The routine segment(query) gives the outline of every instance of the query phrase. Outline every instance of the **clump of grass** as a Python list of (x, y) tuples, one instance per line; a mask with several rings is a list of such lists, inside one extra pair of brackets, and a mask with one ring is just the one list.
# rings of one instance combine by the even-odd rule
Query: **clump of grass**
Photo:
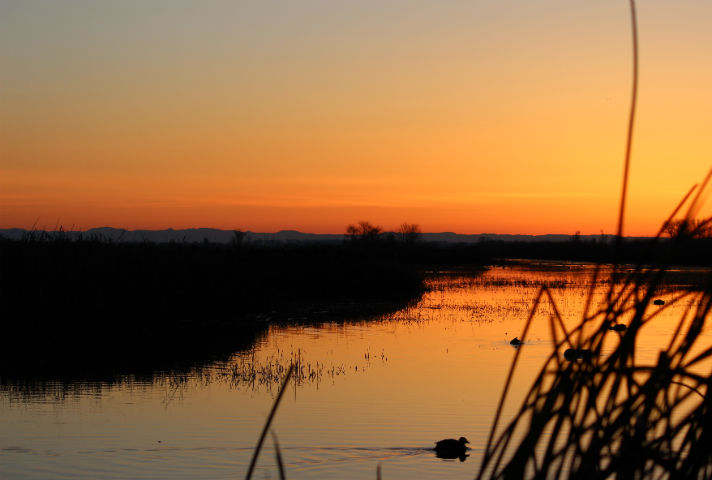
[[(711, 171), (691, 203), (684, 218), (678, 222), (681, 227), (670, 243), (657, 245), (659, 263), (652, 268), (639, 266), (626, 274), (614, 264), (605, 305), (598, 309), (592, 307), (593, 286), (590, 291), (580, 324), (571, 331), (567, 331), (548, 287), (541, 287), (522, 335), (523, 341), (541, 300), (548, 298), (552, 305), (550, 323), (554, 348), (513, 420), (500, 433), (496, 433), (503, 407), (520, 352), (516, 352), (495, 418), (477, 478), (611, 478), (712, 478), (712, 395), (709, 388), (712, 383), (712, 371), (707, 371), (712, 353), (712, 346), (700, 344), (700, 336), (712, 306), (712, 275), (706, 275), (695, 290), (683, 290), (661, 307), (654, 306), (655, 295), (670, 290), (664, 279), (675, 251), (706, 228), (709, 220), (697, 223), (694, 219), (710, 177)], [(639, 332), (658, 317), (660, 312), (684, 300), (690, 300), (669, 340), (668, 348), (660, 352), (656, 362), (641, 364), (635, 356)], [(633, 86), (626, 147), (624, 176), (618, 221), (617, 247), (621, 245), (637, 91), (637, 32), (634, 0), (630, 0), (633, 35)], [(694, 186), (664, 224), (657, 236), (657, 241), (695, 190)], [(621, 335), (611, 355), (602, 356), (602, 347), (610, 335)], [(628, 323), (624, 333), (612, 331), (612, 325)], [(563, 355), (567, 350), (582, 353), (578, 355)]]
[[(494, 436), (519, 352), (517, 351), (486, 449), (478, 478), (568, 477), (607, 478), (615, 474), (622, 478), (643, 478), (680, 475), (684, 478), (709, 478), (712, 473), (712, 452), (709, 448), (712, 432), (710, 385), (712, 374), (701, 372), (705, 361), (712, 356), (712, 347), (700, 344), (699, 338), (712, 305), (712, 278), (708, 278), (701, 292), (681, 292), (663, 307), (653, 307), (653, 301), (664, 277), (665, 267), (641, 270), (641, 275), (631, 275), (618, 287), (611, 285), (609, 302), (601, 308), (585, 313), (582, 321), (573, 331), (567, 331), (548, 288), (542, 286), (521, 339), (525, 339), (528, 327), (540, 302), (547, 298), (554, 307), (550, 319), (554, 348), (514, 419), (498, 436)], [(660, 352), (657, 362), (646, 366), (636, 362), (635, 354), (638, 335), (641, 329), (657, 319), (659, 313), (684, 300), (692, 300), (675, 331), (671, 332), (668, 349)], [(612, 353), (602, 357), (602, 347), (611, 335), (620, 335), (608, 328), (626, 319), (628, 326)], [(567, 360), (563, 354), (566, 349), (590, 352), (590, 361)]]
[[(571, 331), (567, 330), (548, 286), (541, 286), (521, 337), (523, 341), (539, 306), (546, 300), (551, 307), (550, 325), (554, 348), (514, 419), (495, 437), (503, 407), (520, 352), (516, 352), (485, 451), (478, 478), (568, 477), (608, 478), (614, 475), (624, 478), (709, 478), (712, 474), (712, 440), (711, 395), (712, 371), (704, 372), (712, 358), (712, 346), (702, 343), (700, 337), (712, 306), (712, 275), (698, 276), (697, 288), (680, 289), (671, 295), (670, 285), (680, 280), (676, 271), (671, 280), (666, 278), (674, 251), (696, 236), (696, 227), (659, 246), (659, 263), (655, 266), (640, 266), (624, 271), (615, 266), (608, 281), (607, 301), (598, 309), (592, 303), (595, 281), (591, 283), (587, 302), (581, 322)], [(662, 312), (678, 304), (687, 304), (666, 348), (654, 363), (642, 364), (635, 359), (639, 332), (659, 317)], [(709, 174), (682, 220), (688, 222), (699, 208), (701, 195), (711, 178)], [(610, 354), (602, 355), (604, 344), (610, 344), (611, 336), (619, 337), (617, 345)], [(669, 296), (663, 307), (655, 304), (654, 299), (664, 292)], [(669, 217), (673, 219), (690, 197), (692, 190)], [(627, 324), (625, 332), (614, 332), (611, 326)], [(579, 355), (566, 355), (566, 350), (583, 353)]]
[[(580, 325), (568, 332), (548, 287), (541, 287), (522, 335), (523, 341), (541, 301), (547, 298), (552, 304), (550, 323), (554, 348), (513, 420), (500, 433), (496, 433), (503, 407), (520, 352), (516, 352), (495, 418), (477, 478), (611, 478), (712, 478), (712, 395), (709, 388), (712, 383), (712, 371), (704, 372), (705, 364), (712, 356), (712, 348), (699, 340), (712, 306), (712, 275), (707, 275), (696, 290), (681, 291), (661, 308), (653, 308), (655, 296), (667, 288), (664, 280), (674, 252), (704, 229), (709, 221), (695, 222), (694, 217), (700, 206), (701, 195), (710, 180), (709, 173), (680, 223), (679, 233), (667, 245), (658, 244), (659, 263), (652, 268), (640, 266), (625, 274), (614, 264), (605, 305), (598, 309), (592, 307), (593, 286), (590, 290)], [(658, 317), (660, 312), (684, 300), (692, 300), (671, 335), (667, 350), (660, 352), (657, 361), (650, 364), (639, 364), (635, 355), (639, 332)], [(618, 246), (621, 246), (637, 87), (637, 32), (634, 0), (630, 0), (634, 53), (633, 90), (626, 147), (624, 178), (618, 221)], [(610, 335), (621, 335), (611, 355), (602, 356), (602, 347)], [(694, 186), (661, 228), (656, 241), (694, 192)], [(610, 327), (627, 322), (625, 333), (614, 332)], [(568, 350), (582, 355), (562, 355)]]
[[(222, 372), (222, 376), (227, 378), (232, 385), (246, 385), (255, 390), (258, 386), (265, 387), (270, 390), (282, 380), (284, 374), (289, 368), (293, 368), (292, 379), (295, 386), (300, 386), (312, 382), (318, 384), (326, 378), (333, 379), (338, 376), (346, 374), (347, 368), (345, 364), (330, 364), (316, 360), (313, 363), (305, 358), (300, 348), (288, 355), (278, 354), (260, 360), (255, 357), (253, 348), (251, 355), (240, 355)], [(355, 366), (354, 371), (358, 371), (358, 366)]]

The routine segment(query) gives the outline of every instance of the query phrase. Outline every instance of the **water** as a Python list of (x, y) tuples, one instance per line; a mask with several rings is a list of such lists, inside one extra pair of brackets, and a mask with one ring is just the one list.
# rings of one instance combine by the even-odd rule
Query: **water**
[[(4, 479), (61, 479), (65, 478), (128, 479), (222, 479), (243, 477), (284, 371), (291, 360), (298, 359), (302, 368), (296, 382), (290, 384), (273, 425), (289, 479), (376, 479), (376, 466), (381, 465), (383, 478), (473, 478), (476, 470), (515, 350), (508, 341), (520, 334), (541, 282), (550, 286), (566, 325), (573, 326), (582, 315), (593, 267), (583, 265), (523, 265), (494, 268), (481, 275), (440, 274), (430, 279), (432, 289), (418, 304), (385, 317), (344, 324), (274, 328), (250, 351), (238, 353), (228, 363), (218, 363), (177, 376), (159, 375), (147, 382), (127, 376), (111, 383), (92, 383), (21, 385), (11, 382), (0, 386), (0, 477)], [(543, 301), (522, 352), (503, 418), (511, 418), (542, 364), (551, 352), (549, 318), (554, 306)], [(641, 332), (638, 354), (639, 361), (654, 361), (687, 305), (683, 302), (665, 310)], [(431, 449), (437, 439), (465, 436), (472, 442), (466, 461), (437, 459)], [(253, 479), (278, 478), (272, 437), (268, 436)], [(594, 306), (602, 301), (605, 284), (597, 285)], [(703, 341), (709, 345), (711, 333), (706, 329)], [(673, 290), (660, 298), (673, 298)]]

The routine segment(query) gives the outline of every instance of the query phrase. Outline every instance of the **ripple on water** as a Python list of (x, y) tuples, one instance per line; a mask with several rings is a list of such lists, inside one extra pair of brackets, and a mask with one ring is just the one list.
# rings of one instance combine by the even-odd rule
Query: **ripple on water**
[[(339, 478), (350, 479), (375, 478), (376, 467), (381, 464), (382, 472), (398, 473), (397, 478), (440, 478), (446, 475), (449, 478), (470, 478), (474, 475), (475, 467), (473, 462), (437, 458), (432, 447), (342, 447), (301, 447), (285, 449), (282, 452), (287, 470), (290, 474), (290, 478), (319, 479)], [(264, 465), (265, 470), (269, 470), (269, 465)], [(471, 449), (470, 455), (477, 452)]]

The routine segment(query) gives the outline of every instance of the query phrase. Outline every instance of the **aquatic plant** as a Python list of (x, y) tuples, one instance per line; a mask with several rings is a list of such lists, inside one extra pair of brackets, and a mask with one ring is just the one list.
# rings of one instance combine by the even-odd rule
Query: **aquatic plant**
[[(247, 356), (243, 353), (236, 354), (234, 359), (226, 364), (224, 370), (217, 372), (218, 377), (227, 379), (232, 386), (244, 385), (254, 390), (260, 387), (270, 390), (282, 381), (284, 373), (290, 368), (294, 369), (291, 376), (294, 386), (301, 386), (312, 382), (318, 384), (326, 379), (334, 380), (335, 378), (346, 374), (347, 370), (359, 373), (359, 365), (335, 364), (317, 360), (312, 362), (307, 359), (301, 349), (293, 350), (288, 353), (277, 348), (277, 353), (266, 358), (259, 359), (255, 357), (255, 351), (254, 347)], [(365, 364), (361, 366), (361, 372), (365, 371), (368, 364), (368, 357)], [(367, 351), (365, 355), (371, 354)]]
[[(702, 344), (700, 336), (712, 306), (712, 279), (709, 275), (697, 291), (680, 291), (663, 306), (654, 306), (653, 301), (663, 286), (667, 265), (663, 263), (653, 268), (642, 267), (623, 278), (620, 284), (611, 283), (607, 303), (595, 309), (589, 301), (578, 326), (568, 332), (548, 286), (541, 287), (521, 337), (525, 341), (530, 324), (543, 300), (549, 300), (551, 307), (550, 325), (554, 347), (515, 417), (501, 432), (496, 431), (520, 352), (517, 350), (486, 448), (478, 478), (568, 477), (605, 478), (615, 475), (625, 478), (680, 476), (684, 478), (709, 478), (712, 473), (710, 386), (712, 375), (704, 361), (712, 357), (712, 347)], [(683, 303), (691, 305), (685, 308), (676, 329), (671, 334), (667, 350), (661, 351), (655, 364), (642, 364), (635, 359), (638, 333), (669, 307)], [(612, 339), (621, 338), (610, 354), (602, 355), (602, 346)], [(623, 324), (628, 328), (619, 332), (610, 327)], [(580, 355), (572, 355), (567, 352), (586, 352)]]
[[(663, 281), (675, 252), (706, 229), (708, 222), (694, 220), (710, 178), (709, 174), (700, 188), (693, 187), (665, 222), (657, 236), (657, 263), (648, 267), (640, 265), (631, 272), (623, 273), (616, 263), (613, 269), (606, 302), (599, 308), (592, 306), (592, 288), (580, 323), (572, 331), (567, 330), (548, 286), (541, 286), (521, 337), (525, 341), (528, 330), (541, 302), (548, 299), (551, 305), (550, 326), (554, 347), (515, 417), (502, 430), (498, 431), (504, 405), (521, 350), (516, 351), (495, 417), (477, 478), (671, 478), (712, 478), (712, 395), (709, 389), (712, 379), (708, 361), (712, 356), (712, 347), (702, 344), (700, 337), (712, 306), (712, 278), (709, 274), (695, 291), (681, 291), (663, 306), (653, 301), (664, 287)], [(659, 313), (684, 300), (692, 300), (671, 334), (667, 350), (660, 351), (656, 362), (644, 365), (635, 358), (639, 332), (658, 317)], [(627, 137), (624, 175), (618, 220), (618, 245), (621, 244), (637, 91), (637, 39), (635, 2), (630, 0), (633, 35), (634, 66), (633, 89)], [(671, 224), (681, 225), (671, 242), (659, 241)], [(602, 355), (602, 347), (613, 336), (620, 337), (611, 354)], [(685, 204), (688, 210), (680, 221), (674, 220)], [(613, 325), (628, 325), (624, 331), (614, 331)]]

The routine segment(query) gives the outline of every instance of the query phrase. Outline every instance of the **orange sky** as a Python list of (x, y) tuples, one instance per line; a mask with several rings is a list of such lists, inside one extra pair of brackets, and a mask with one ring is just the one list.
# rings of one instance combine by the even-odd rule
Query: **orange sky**
[[(582, 2), (505, 0), (491, 1), (275, 1), (33, 2), (0, 0), (0, 228), (62, 225), (82, 229), (106, 225), (127, 228), (208, 227), (341, 233), (347, 224), (365, 219), (389, 229), (405, 221), (419, 223), (424, 231), (519, 233), (614, 233), (621, 178), (631, 77), (631, 47), (628, 5), (625, 1)], [(709, 1), (648, 1), (639, 5), (641, 79), (626, 234), (650, 235), (692, 184), (702, 179), (712, 163), (712, 64), (712, 31), (707, 23), (712, 11)]]

